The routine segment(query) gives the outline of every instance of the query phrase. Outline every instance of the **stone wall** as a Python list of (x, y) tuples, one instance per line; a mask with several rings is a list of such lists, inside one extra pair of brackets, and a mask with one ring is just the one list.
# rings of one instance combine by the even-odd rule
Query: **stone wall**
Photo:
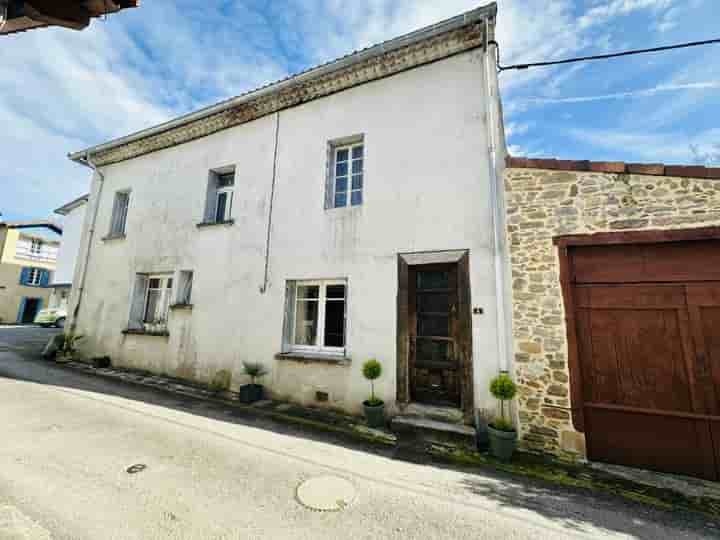
[[(519, 387), (517, 404), (521, 446), (527, 450), (547, 452), (569, 458), (585, 458), (584, 436), (573, 429), (571, 416), (566, 326), (559, 274), (558, 250), (553, 244), (553, 238), (561, 235), (633, 230), (685, 229), (720, 225), (720, 170), (701, 167), (676, 167), (629, 165), (615, 163), (567, 162), (510, 158), (505, 172), (508, 241), (511, 261), (513, 299), (514, 371)], [(670, 176), (671, 172), (695, 177)]]

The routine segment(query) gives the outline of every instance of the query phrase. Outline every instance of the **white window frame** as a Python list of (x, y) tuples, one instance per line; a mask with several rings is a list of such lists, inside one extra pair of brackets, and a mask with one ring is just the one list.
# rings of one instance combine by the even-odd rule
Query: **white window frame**
[[(215, 197), (215, 204), (214, 221), (217, 223), (221, 223), (232, 219), (232, 206), (234, 195), (234, 185), (217, 189)], [(217, 213), (218, 211), (219, 201), (221, 194), (227, 194), (225, 210), (223, 217), (219, 217)]]
[[(330, 189), (331, 194), (330, 205), (332, 209), (353, 207), (354, 206), (362, 206), (364, 202), (365, 170), (365, 163), (366, 153), (364, 140), (360, 140), (352, 143), (332, 145), (332, 167), (330, 177), (331, 184)], [(345, 205), (341, 206), (336, 206), (336, 197), (338, 153), (344, 150), (348, 150), (348, 169), (346, 177), (347, 179), (347, 185)], [(353, 189), (352, 185), (353, 173), (353, 161), (362, 161), (362, 168), (360, 172), (362, 180), (362, 186), (358, 189)], [(352, 205), (352, 195), (355, 191), (360, 193), (361, 201), (359, 205)], [(353, 158), (353, 150), (358, 147), (362, 147), (362, 156), (359, 158)]]
[[(344, 355), (347, 348), (347, 344), (348, 338), (347, 334), (348, 324), (347, 318), (348, 304), (348, 283), (346, 279), (328, 279), (324, 280), (294, 280), (295, 290), (295, 298), (293, 307), (292, 326), (289, 330), (289, 349), (293, 352), (310, 352), (319, 354), (338, 355)], [(318, 316), (316, 338), (316, 345), (299, 345), (295, 344), (295, 332), (297, 323), (298, 305), (300, 301), (298, 291), (301, 286), (319, 286), (318, 305)], [(344, 316), (344, 347), (329, 347), (321, 344), (324, 339), (325, 329), (325, 320), (326, 288), (333, 285), (343, 285), (345, 288), (345, 295), (343, 300), (345, 305)]]
[[(147, 276), (147, 283), (144, 296), (142, 318), (143, 324), (146, 328), (149, 326), (162, 326), (166, 328), (169, 314), (170, 301), (175, 283), (173, 274), (153, 274)], [(146, 320), (147, 318), (148, 301), (151, 290), (161, 290), (159, 304), (162, 308), (164, 312), (159, 319), (151, 321)], [(151, 289), (150, 284), (152, 279), (160, 279), (160, 289)], [(172, 284), (169, 288), (167, 285), (168, 280), (172, 280)]]
[(28, 285), (37, 286), (41, 284), (42, 273), (42, 269), (33, 267), (31, 267), (27, 282)]
[(31, 238), (31, 242), (30, 251), (31, 255), (40, 255), (42, 251), (42, 248), (43, 244), (42, 240), (34, 238)]
[[(111, 215), (110, 228), (108, 235), (110, 237), (121, 237), (126, 235), (127, 219), (131, 194), (130, 190), (120, 190), (115, 192), (113, 202), (113, 206)], [(124, 208), (120, 209), (119, 202), (122, 196), (125, 200)]]
[(173, 283), (173, 284), (177, 283), (175, 299), (175, 305), (191, 305), (192, 303), (194, 275), (194, 271), (190, 270), (180, 270)]

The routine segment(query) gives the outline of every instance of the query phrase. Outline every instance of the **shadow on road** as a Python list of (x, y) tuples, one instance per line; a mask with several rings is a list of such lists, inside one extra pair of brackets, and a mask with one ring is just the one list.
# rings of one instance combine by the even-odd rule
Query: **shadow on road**
[[(433, 467), (455, 470), (464, 473), (461, 487), (468, 493), (497, 502), (503, 507), (527, 510), (541, 515), (574, 532), (592, 534), (600, 530), (609, 533), (619, 533), (642, 540), (657, 540), (657, 525), (668, 527), (668, 538), (678, 537), (672, 532), (682, 528), (684, 537), (720, 537), (718, 525), (697, 514), (680, 511), (667, 511), (622, 499), (612, 495), (556, 485), (486, 469), (459, 466), (437, 461), (425, 454), (398, 452), (393, 448), (360, 441), (344, 434), (329, 432), (307, 426), (300, 427), (257, 416), (253, 411), (189, 396), (180, 396), (165, 390), (145, 387), (119, 380), (110, 380), (69, 369), (41, 359), (38, 354), (28, 354), (28, 350), (37, 350), (37, 333), (33, 339), (21, 335), (18, 340), (29, 339), (30, 345), (24, 344), (24, 355), (1, 348), (8, 340), (6, 334), (10, 329), (0, 329), (0, 378), (19, 380), (57, 387), (100, 393), (189, 413), (210, 419), (268, 430), (277, 433), (368, 452), (388, 458)], [(43, 330), (48, 340), (51, 331)], [(28, 333), (26, 329), (17, 331)]]

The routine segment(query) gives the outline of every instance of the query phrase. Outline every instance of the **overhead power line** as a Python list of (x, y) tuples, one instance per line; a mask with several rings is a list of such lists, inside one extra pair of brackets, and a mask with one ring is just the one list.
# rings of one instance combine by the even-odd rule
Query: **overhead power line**
[(498, 52), (497, 59), (497, 68), (499, 72), (510, 70), (523, 70), (534, 67), (542, 67), (588, 61), (607, 59), (619, 57), (650, 53), (715, 44), (720, 44), (720, 38), (714, 39), (651, 48), (631, 50), (607, 54), (577, 57), (559, 60), (511, 65), (505, 66), (501, 65), (499, 44), (493, 40), (489, 42), (497, 47)]

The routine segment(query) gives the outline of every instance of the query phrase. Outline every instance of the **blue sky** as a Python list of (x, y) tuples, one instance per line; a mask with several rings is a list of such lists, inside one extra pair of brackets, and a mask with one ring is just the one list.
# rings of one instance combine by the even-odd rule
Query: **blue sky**
[[(377, 42), (438, 21), (481, 5), (477, 0), (369, 0), (365, 2), (318, 1), (154, 0), (95, 23), (82, 33), (53, 28), (0, 38), (0, 152), (0, 210), (6, 219), (50, 217), (52, 210), (88, 190), (89, 171), (67, 161), (66, 154), (158, 123)], [(508, 141), (513, 154), (578, 159), (684, 163), (720, 158), (720, 54), (720, 45), (654, 55), (500, 74)], [(499, 0), (498, 33), (503, 63), (530, 62), (720, 37), (720, 9), (717, 0)]]

